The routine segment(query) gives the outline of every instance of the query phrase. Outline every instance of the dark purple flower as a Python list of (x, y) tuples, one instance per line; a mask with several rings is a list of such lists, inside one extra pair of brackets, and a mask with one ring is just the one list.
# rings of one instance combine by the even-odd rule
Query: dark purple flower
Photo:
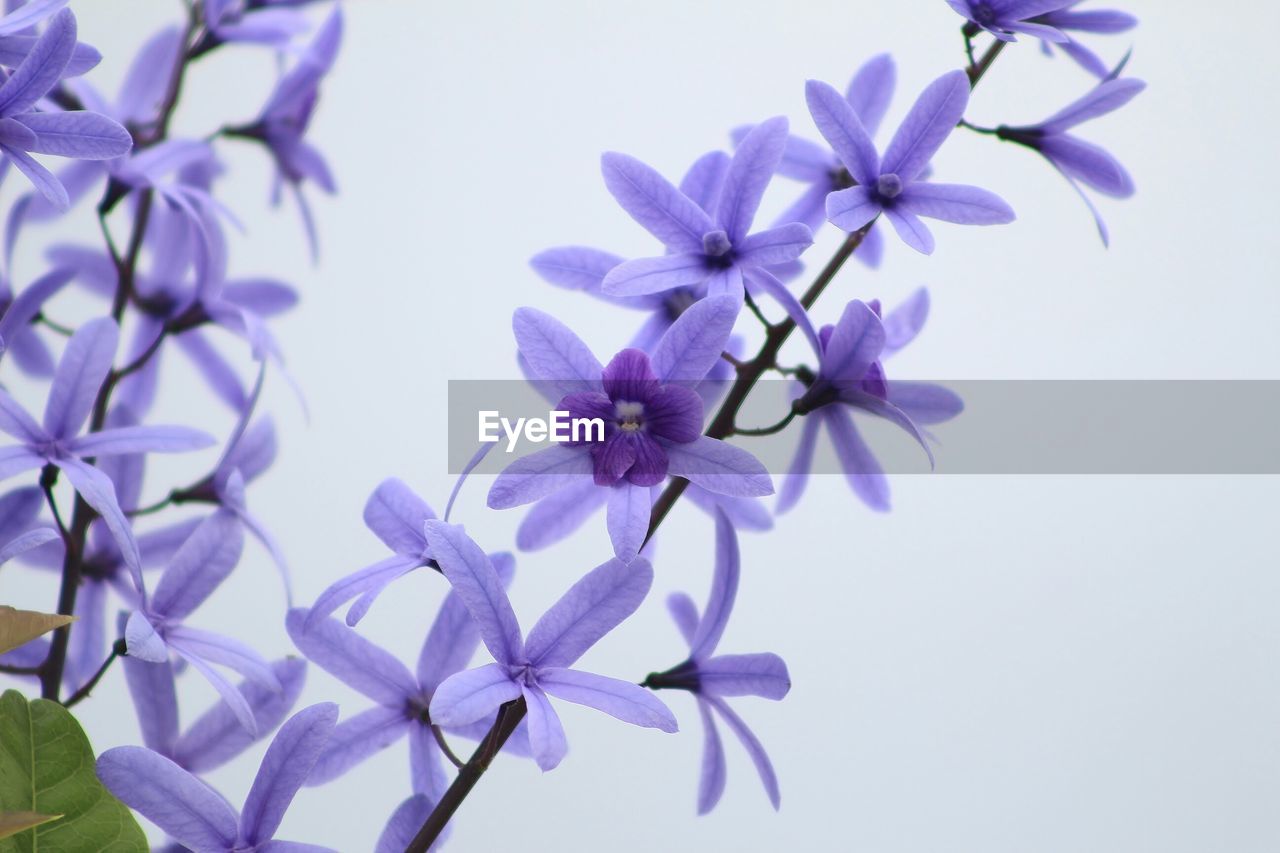
[(1109, 113), (1125, 105), (1147, 87), (1143, 81), (1129, 78), (1105, 81), (1077, 100), (1037, 124), (1016, 127), (1002, 126), (995, 130), (999, 138), (1023, 145), (1039, 152), (1063, 175), (1086, 203), (1094, 217), (1104, 244), (1109, 244), (1109, 233), (1098, 211), (1077, 183), (1082, 183), (1104, 194), (1117, 198), (1126, 198), (1134, 194), (1134, 183), (1125, 168), (1109, 153), (1097, 145), (1082, 140), (1067, 132), (1084, 122)]
[(481, 637), (496, 662), (450, 675), (435, 691), (428, 711), (433, 721), (444, 726), (465, 726), (489, 717), (501, 704), (525, 698), (530, 746), (534, 759), (544, 771), (556, 768), (568, 750), (565, 734), (548, 696), (598, 709), (627, 723), (676, 732), (677, 722), (663, 703), (634, 683), (571, 669), (579, 657), (636, 610), (649, 591), (654, 576), (648, 562), (639, 557), (628, 564), (614, 558), (588, 573), (549, 609), (524, 638), (501, 581), (490, 559), (458, 526), (432, 520), (425, 525), (427, 538), (447, 579), (475, 621)]
[(1094, 53), (1068, 34), (1072, 32), (1081, 32), (1095, 34), (1113, 34), (1127, 31), (1135, 27), (1139, 21), (1134, 16), (1120, 11), (1096, 9), (1076, 10), (1083, 0), (1074, 0), (1063, 7), (1032, 19), (1032, 23), (1048, 26), (1069, 37), (1064, 41), (1042, 40), (1042, 49), (1049, 54), (1055, 47), (1066, 54), (1091, 73), (1100, 78), (1107, 78), (1111, 72), (1107, 65)]
[(145, 747), (124, 746), (105, 751), (97, 761), (97, 775), (114, 795), (182, 844), (195, 851), (225, 851), (229, 853), (283, 851), (320, 853), (331, 848), (272, 840), (282, 818), (328, 742), (338, 716), (338, 705), (324, 702), (300, 711), (281, 727), (267, 750), (239, 815), (226, 799), (173, 761)]
[[(412, 790), (438, 801), (451, 780), (445, 758), (435, 738), (428, 709), (440, 682), (467, 667), (481, 641), (476, 624), (456, 594), (447, 595), (424, 641), (414, 674), (392, 655), (334, 619), (313, 619), (305, 609), (290, 610), (286, 623), (290, 635), (301, 652), (318, 665), (378, 704), (374, 707), (349, 717), (338, 726), (308, 781), (309, 786), (323, 784), (337, 778), (362, 761), (408, 735)], [(446, 728), (449, 733), (480, 740), (494, 721), (490, 717), (467, 726)], [(503, 583), (509, 585), (515, 562), (505, 553), (496, 559), (498, 573)], [(527, 735), (520, 729), (504, 747), (510, 752), (527, 752)]]
[(110, 317), (88, 321), (69, 339), (51, 385), (42, 423), (36, 421), (6, 392), (0, 389), (0, 430), (20, 440), (20, 445), (0, 448), (0, 480), (49, 464), (61, 470), (84, 500), (99, 514), (118, 545), (136, 586), (142, 588), (140, 556), (128, 521), (118, 503), (113, 483), (101, 470), (82, 460), (116, 455), (155, 452), (181, 452), (210, 446), (215, 441), (205, 433), (177, 426), (135, 426), (118, 428), (78, 435), (88, 420), (98, 392), (111, 367), (118, 341), (118, 328)]
[(602, 282), (602, 293), (615, 296), (637, 296), (684, 289), (695, 296), (729, 294), (741, 300), (746, 280), (755, 284), (759, 270), (796, 260), (813, 241), (809, 228), (798, 222), (751, 234), (751, 227), (765, 189), (783, 153), (787, 136), (787, 119), (778, 116), (756, 126), (740, 143), (724, 176), (713, 215), (647, 165), (624, 154), (606, 153), (601, 161), (607, 188), (634, 219), (664, 244), (670, 254), (625, 262), (611, 269)]
[(705, 814), (715, 807), (724, 790), (726, 774), (724, 754), (713, 712), (733, 731), (749, 754), (775, 810), (780, 806), (780, 795), (774, 767), (760, 742), (724, 699), (750, 695), (778, 701), (787, 695), (792, 684), (784, 661), (773, 653), (721, 655), (714, 654), (731, 614), (739, 582), (740, 556), (734, 529), (726, 516), (717, 515), (715, 572), (707, 605), (700, 617), (694, 602), (682, 592), (668, 597), (668, 607), (690, 649), (689, 659), (665, 672), (650, 674), (644, 685), (653, 689), (676, 689), (689, 691), (696, 700), (704, 728), (704, 747), (697, 805), (699, 814)]
[(1061, 43), (1067, 41), (1067, 36), (1052, 26), (1032, 21), (1038, 17), (1062, 9), (1072, 4), (1072, 0), (947, 0), (948, 4), (975, 27), (988, 32), (1002, 41), (1011, 42), (1016, 40), (1016, 34), (1025, 34), (1048, 41)]
[(105, 116), (88, 111), (34, 112), (34, 108), (61, 79), (74, 53), (76, 45), (76, 20), (69, 10), (59, 12), (19, 66), (0, 86), (0, 152), (32, 181), (49, 202), (62, 210), (69, 206), (68, 193), (55, 176), (33, 159), (28, 152), (41, 153), (87, 160), (111, 159), (127, 153), (132, 147), (132, 138), (126, 129)]
[[(774, 221), (778, 224), (801, 221), (815, 233), (827, 221), (825, 204), (828, 194), (853, 186), (855, 181), (833, 150), (798, 136), (790, 135), (777, 169), (777, 174), (808, 185), (802, 195)], [(845, 98), (858, 116), (869, 136), (875, 137), (891, 102), (896, 83), (896, 67), (890, 54), (880, 54), (867, 61), (854, 75), (845, 92)], [(870, 268), (878, 268), (883, 255), (884, 244), (881, 230), (873, 228), (867, 233), (854, 257)], [(735, 142), (740, 142), (751, 128), (740, 128), (734, 131)]]
[(934, 251), (934, 237), (919, 217), (928, 217), (961, 224), (984, 225), (1011, 223), (1015, 214), (1004, 201), (988, 191), (971, 186), (925, 182), (921, 177), (933, 156), (961, 119), (968, 102), (970, 88), (967, 74), (956, 70), (937, 79), (923, 91), (890, 142), (882, 159), (857, 113), (843, 95), (826, 83), (810, 80), (806, 87), (806, 100), (817, 127), (840, 158), (857, 185), (828, 194), (826, 202), (827, 219), (846, 232), (854, 232), (873, 222), (883, 212), (904, 242), (926, 255)]
[(652, 358), (636, 350), (623, 351), (605, 369), (573, 332), (550, 316), (528, 308), (517, 311), (513, 323), (519, 349), (536, 379), (562, 394), (562, 408), (578, 416), (599, 417), (605, 422), (604, 440), (581, 444), (561, 443), (516, 460), (497, 477), (487, 497), (490, 508), (503, 509), (530, 503), (565, 488), (591, 481), (596, 487), (610, 489), (607, 522), (616, 555), (625, 561), (636, 555), (647, 531), (652, 500), (651, 489), (669, 475), (682, 476), (714, 493), (746, 498), (773, 493), (765, 468), (747, 452), (701, 434), (702, 400), (690, 387), (702, 381), (722, 355), (738, 312), (739, 300), (730, 294), (702, 299), (684, 313), (655, 346)]
[(876, 511), (889, 510), (888, 486), (883, 470), (857, 431), (851, 412), (855, 410), (883, 418), (901, 427), (920, 443), (932, 461), (932, 456), (920, 426), (944, 422), (958, 415), (964, 406), (954, 392), (933, 383), (888, 382), (881, 360), (914, 340), (927, 318), (929, 304), (926, 290), (921, 289), (882, 321), (878, 300), (868, 304), (855, 300), (848, 305), (837, 325), (824, 327), (818, 335), (821, 350), (819, 371), (795, 405), (806, 415), (796, 453), (780, 493), (777, 511), (781, 514), (795, 505), (805, 488), (819, 430), (825, 426), (850, 485), (861, 500)]

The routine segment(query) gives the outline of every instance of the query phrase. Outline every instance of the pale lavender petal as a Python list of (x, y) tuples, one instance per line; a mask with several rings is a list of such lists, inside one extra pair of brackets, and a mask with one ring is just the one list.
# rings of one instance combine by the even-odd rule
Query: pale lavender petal
[(435, 798), (441, 797), (451, 781), (444, 766), (444, 756), (430, 726), (418, 723), (412, 726), (409, 731), (410, 774), (414, 791)]
[[(75, 608), (76, 621), (74, 630), (70, 631), (64, 669), (64, 681), (69, 690), (75, 690), (88, 682), (102, 664), (107, 655), (106, 627), (107, 585), (104, 581), (82, 580)], [(0, 548), (0, 564), (4, 563), (4, 551)]]
[(626, 259), (607, 252), (586, 247), (568, 246), (549, 249), (534, 256), (530, 261), (530, 265), (545, 280), (552, 284), (574, 290), (597, 293), (605, 276)]
[(873, 185), (881, 173), (879, 157), (869, 134), (848, 100), (830, 85), (821, 81), (811, 80), (806, 83), (806, 100), (809, 110), (818, 129), (859, 184)]
[(143, 747), (126, 746), (107, 750), (97, 759), (96, 774), (111, 793), (179, 842), (194, 850), (230, 850), (236, 843), (238, 818), (231, 805), (210, 787), (168, 759)]
[(526, 718), (532, 755), (540, 768), (545, 772), (554, 769), (563, 759), (568, 749), (567, 741), (560, 719), (543, 691), (535, 687), (526, 687), (521, 690), (526, 702), (527, 712)]
[(178, 453), (201, 449), (212, 446), (217, 443), (213, 436), (198, 430), (177, 426), (133, 426), (104, 430), (80, 436), (66, 443), (67, 450), (83, 457), (146, 453)]
[(712, 151), (697, 159), (686, 173), (679, 186), (680, 192), (693, 201), (706, 212), (710, 213), (716, 205), (729, 169), (731, 157), (723, 151)]
[(827, 341), (820, 373), (823, 377), (836, 382), (857, 382), (863, 379), (873, 364), (880, 358), (885, 342), (885, 331), (879, 318), (867, 304), (859, 300), (854, 300), (847, 304), (840, 318)]
[(1065, 43), (1069, 41), (1069, 37), (1056, 28), (1041, 24), (1025, 21), (1020, 21), (1007, 24), (1008, 32), (1025, 34), (1052, 43)]
[(1126, 169), (1110, 154), (1099, 146), (1068, 135), (1046, 137), (1041, 141), (1039, 151), (1061, 170), (1098, 191), (1117, 198), (1126, 198), (1132, 196), (1135, 190), (1134, 183)]
[(42, 427), (4, 390), (0, 388), (0, 430), (28, 444), (39, 444), (47, 441), (47, 435)]
[(575, 583), (539, 620), (529, 632), (525, 650), (528, 662), (540, 667), (568, 667), (604, 636), (636, 611), (652, 585), (654, 571), (646, 559), (638, 557), (629, 563), (614, 559), (598, 566)]
[(156, 73), (156, 69), (170, 69), (174, 67), (181, 47), (181, 33), (179, 27), (171, 26), (160, 31), (150, 38), (138, 51), (129, 68), (117, 99), (116, 110), (124, 120), (143, 121), (153, 118), (159, 110), (167, 90), (168, 74)]
[(112, 159), (128, 153), (133, 148), (133, 141), (128, 131), (114, 120), (93, 112), (73, 111), (69, 112), (29, 113), (16, 118), (36, 135), (36, 144), (28, 151), (87, 160), (101, 160)]
[(695, 252), (644, 258), (625, 262), (613, 268), (604, 278), (601, 284), (602, 293), (622, 297), (643, 296), (696, 285), (706, 279), (710, 272), (705, 255), (701, 252)]
[(0, 497), (0, 542), (6, 542), (26, 531), (35, 523), (44, 505), (43, 492), (36, 486), (25, 486), (13, 490)]
[(1014, 220), (1015, 214), (1008, 204), (994, 194), (976, 187), (928, 182), (917, 182), (906, 187), (897, 201), (898, 211), (960, 224), (977, 225), (1005, 224)]
[(63, 10), (54, 17), (22, 63), (0, 87), (0, 115), (9, 116), (27, 112), (55, 85), (62, 75), (73, 54), (76, 42), (76, 23), (74, 15), (68, 10)]
[(681, 591), (669, 595), (666, 601), (668, 610), (682, 636), (686, 642), (692, 645), (699, 621), (698, 612), (696, 606), (690, 597)]
[(465, 533), (463, 527), (430, 520), (425, 527), (427, 539), (443, 572), (477, 623), (485, 645), (499, 663), (517, 664), (522, 656), (523, 644), (519, 625), (505, 590), (505, 586), (490, 559)]
[(783, 307), (788, 316), (804, 334), (815, 355), (821, 359), (822, 349), (819, 339), (806, 310), (798, 299), (773, 275), (765, 269), (746, 270), (745, 277), (748, 282), (757, 286), (764, 292), (768, 294)]
[(744, 290), (742, 273), (739, 266), (735, 265), (730, 267), (713, 271), (706, 281), (706, 291), (708, 296), (730, 295), (741, 302)]
[[(174, 342), (197, 369), (213, 391), (230, 408), (236, 412), (244, 411), (248, 405), (246, 391), (234, 369), (199, 328), (173, 337)], [(159, 363), (154, 358), (152, 363)]]
[(726, 764), (722, 744), (717, 727), (708, 706), (700, 699), (697, 704), (704, 731), (704, 742), (697, 802), (698, 815), (704, 815), (713, 810), (723, 794), (726, 780)]
[(964, 403), (957, 394), (944, 386), (928, 383), (896, 381), (889, 384), (889, 402), (901, 409), (914, 423), (926, 426), (946, 422), (959, 415), (964, 410)]
[(268, 748), (245, 802), (240, 821), (240, 837), (251, 845), (267, 841), (273, 836), (290, 804), (323, 750), (338, 718), (338, 705), (331, 703), (319, 703), (300, 711), (283, 725)]
[(38, 528), (22, 534), (0, 545), (0, 565), (20, 555), (60, 538), (58, 532), (50, 528)]
[(1103, 82), (1085, 95), (1035, 126), (1045, 134), (1057, 135), (1064, 132), (1085, 121), (1104, 115), (1122, 107), (1147, 87), (1142, 80), (1128, 78)]
[[(189, 660), (198, 656), (202, 661), (227, 667), (247, 678), (272, 690), (279, 691), (282, 687), (271, 666), (257, 651), (239, 640), (219, 634), (183, 625), (172, 625), (165, 628), (165, 638), (169, 645)], [(233, 687), (238, 697), (240, 692)]]
[(416, 724), (410, 721), (403, 708), (390, 708), (377, 706), (345, 719), (337, 725), (306, 781), (306, 786), (322, 785), (334, 780), (376, 753), (396, 743)]
[(711, 591), (707, 603), (691, 644), (691, 658), (703, 658), (713, 654), (722, 636), (733, 608), (740, 577), (740, 555), (736, 534), (727, 517), (722, 513), (717, 513), (716, 524), (715, 566)]
[(923, 91), (898, 129), (886, 150), (881, 167), (881, 174), (896, 174), (906, 185), (917, 178), (964, 115), (970, 92), (969, 77), (962, 71), (953, 71), (937, 79)]
[(783, 477), (775, 512), (779, 515), (787, 512), (795, 506), (803, 495), (807, 485), (815, 450), (817, 437), (824, 414), (819, 411), (809, 414), (804, 420), (797, 448), (789, 467), (787, 475)]
[[(447, 677), (463, 669), (472, 658), (480, 642), (479, 632), (465, 605), (457, 595), (451, 593), (445, 597), (420, 650), (416, 671), (418, 683), (425, 692), (430, 693)], [(503, 586), (509, 586), (514, 573), (514, 559), (508, 554), (496, 554), (491, 557)]]
[(56, 177), (22, 149), (0, 141), (1, 162), (7, 159), (32, 182), (33, 186), (40, 192), (42, 197), (56, 210), (60, 212), (68, 209), (70, 202), (67, 191)]
[(724, 512), (736, 528), (757, 531), (765, 531), (773, 528), (773, 519), (761, 500), (754, 498), (743, 498), (712, 494), (698, 486), (690, 484), (683, 497), (710, 515), (714, 515), (717, 510)]
[(688, 444), (670, 444), (666, 446), (671, 474), (684, 477), (709, 491), (730, 496), (758, 497), (774, 493), (772, 484), (766, 469), (755, 457), (745, 451), (715, 439), (704, 436)]
[(0, 35), (15, 35), (43, 21), (51, 15), (68, 5), (69, 0), (31, 0), (13, 10), (11, 3), (6, 4), (6, 9), (12, 9), (0, 19)]
[(811, 232), (816, 232), (826, 221), (826, 199), (832, 188), (829, 180), (825, 179), (812, 185), (774, 220), (776, 225), (796, 222), (802, 223), (810, 228)]
[(567, 326), (549, 315), (531, 308), (521, 308), (514, 313), (512, 325), (521, 355), (526, 359), (530, 368), (539, 379), (553, 385), (561, 395), (578, 392), (602, 390), (600, 378), (603, 367), (590, 350)]
[(372, 592), (379, 592), (396, 579), (423, 565), (420, 558), (394, 555), (345, 577), (326, 588), (316, 600), (307, 617), (308, 623), (316, 621), (328, 616), (344, 603)]
[(167, 664), (169, 659), (168, 647), (142, 611), (135, 611), (128, 616), (124, 633), (128, 657), (153, 664)]
[(846, 90), (846, 98), (861, 121), (869, 136), (874, 137), (878, 130), (889, 107), (896, 85), (896, 64), (888, 53), (875, 56), (862, 65), (855, 74)]
[(841, 391), (841, 399), (876, 416), (881, 417), (897, 425), (917, 441), (928, 457), (931, 467), (935, 465), (934, 456), (924, 436), (908, 415), (891, 402), (855, 389)]
[(775, 171), (787, 141), (788, 123), (784, 116), (767, 119), (755, 126), (737, 146), (719, 197), (716, 218), (720, 227), (726, 231), (731, 242), (736, 244), (747, 236), (766, 188)]
[(606, 186), (617, 201), (632, 218), (670, 249), (679, 252), (697, 252), (702, 250), (702, 236), (716, 227), (707, 213), (692, 200), (685, 196), (652, 168), (630, 156), (613, 152), (602, 155), (601, 164)]
[(0, 448), (0, 481), (22, 472), (42, 467), (45, 463), (45, 459), (22, 446)]
[(67, 439), (76, 435), (88, 419), (98, 391), (111, 368), (118, 341), (118, 327), (113, 319), (105, 317), (92, 320), (80, 327), (67, 343), (51, 386), (43, 420), (44, 429), (56, 438)]
[[(777, 168), (777, 174), (802, 182), (829, 184), (832, 172), (840, 168), (840, 163), (830, 149), (806, 139), (792, 135), (788, 137), (782, 156)], [(734, 131), (735, 138), (744, 138), (751, 128), (741, 128)], [(797, 221), (784, 219), (780, 217), (779, 221)]]
[(740, 309), (740, 302), (732, 296), (709, 296), (689, 306), (668, 329), (653, 349), (651, 363), (654, 373), (662, 383), (685, 382), (700, 382), (720, 360), (728, 345), (729, 338)]
[(140, 591), (144, 589), (138, 547), (133, 537), (130, 524), (117, 502), (113, 484), (100, 470), (78, 459), (72, 458), (61, 458), (57, 463), (77, 492), (99, 515), (119, 547), (124, 561), (131, 574), (136, 588)]
[(858, 432), (852, 418), (846, 410), (838, 409), (827, 413), (826, 421), (831, 438), (847, 480), (854, 491), (867, 506), (876, 511), (886, 512), (890, 509), (888, 482), (879, 463)]
[(856, 186), (851, 188), (835, 191), (826, 196), (825, 211), (828, 220), (837, 227), (849, 233), (855, 232), (874, 220), (883, 210), (880, 200), (874, 191), (866, 186)]
[(526, 551), (540, 550), (558, 542), (574, 532), (593, 514), (605, 505), (610, 495), (610, 490), (598, 487), (591, 478), (585, 478), (576, 484), (539, 500), (523, 518), (517, 532), (517, 547)]
[(291, 639), (307, 658), (354, 689), (384, 706), (403, 708), (407, 700), (418, 693), (417, 681), (404, 665), (388, 652), (334, 619), (309, 621), (305, 609), (295, 608), (286, 617), (286, 627)]
[(160, 579), (150, 600), (151, 611), (177, 621), (186, 618), (222, 583), (235, 567), (243, 551), (244, 537), (240, 526), (232, 514), (224, 511), (219, 511), (212, 514), (199, 525), (174, 556)]
[(801, 255), (813, 243), (813, 234), (808, 226), (797, 222), (794, 222), (747, 236), (740, 243), (737, 248), (739, 263), (745, 266), (769, 266), (782, 264), (793, 260)]
[(738, 738), (748, 753), (760, 777), (772, 805), (776, 810), (780, 805), (780, 794), (776, 774), (770, 760), (761, 743), (736, 713), (722, 700), (708, 696), (705, 701), (713, 707)]
[[(646, 689), (627, 681), (565, 668), (541, 668), (538, 673), (538, 684), (545, 692), (563, 700), (597, 709), (624, 722), (643, 727), (656, 728), (672, 734), (678, 730), (676, 719), (664, 703)], [(531, 738), (533, 733), (531, 721)]]
[(511, 678), (505, 665), (495, 663), (454, 674), (441, 683), (432, 697), (429, 711), (431, 719), (439, 726), (464, 726), (491, 715), (498, 706), (521, 697), (521, 688)]
[(569, 447), (558, 444), (518, 459), (506, 467), (493, 482), (487, 497), (487, 505), (492, 509), (507, 509), (533, 502), (562, 489), (577, 485), (593, 477), (593, 465), (589, 450), (584, 447)]
[(725, 697), (742, 696), (756, 696), (776, 700), (783, 698), (791, 688), (791, 681), (785, 664), (780, 657), (770, 652), (756, 654), (721, 655), (700, 662), (698, 666), (700, 691), (705, 695)]
[(296, 658), (285, 658), (273, 662), (271, 666), (283, 689), (276, 691), (247, 679), (237, 686), (252, 711), (257, 731), (256, 735), (246, 731), (225, 703), (219, 702), (214, 704), (181, 734), (173, 748), (172, 758), (191, 772), (206, 773), (218, 768), (241, 754), (258, 739), (276, 728), (288, 715), (299, 697), (305, 682), (306, 661)]
[(902, 349), (913, 341), (921, 331), (928, 317), (930, 306), (930, 298), (927, 288), (921, 287), (916, 290), (904, 301), (883, 317), (882, 323), (884, 330), (885, 341), (882, 356), (887, 356)]
[[(415, 794), (404, 801), (397, 807), (380, 835), (374, 853), (403, 853), (409, 846), (434, 808), (436, 803), (423, 794)], [(438, 842), (429, 849), (437, 850)], [(443, 840), (446, 836), (443, 832), (439, 840)], [(446, 825), (445, 832), (450, 828)]]
[(378, 536), (391, 550), (406, 556), (418, 556), (423, 553), (426, 543), (422, 530), (425, 521), (436, 517), (431, 507), (398, 478), (390, 478), (380, 483), (366, 503), (363, 516), (366, 526)]
[(935, 241), (933, 235), (920, 219), (913, 213), (897, 208), (888, 208), (884, 212), (889, 219), (899, 237), (909, 246), (917, 251), (927, 255), (932, 254), (935, 247)]
[(123, 660), (125, 678), (135, 709), (143, 742), (148, 748), (172, 758), (175, 744), (179, 736), (178, 707), (172, 664), (166, 659), (162, 662), (149, 662), (135, 656), (131, 651)]

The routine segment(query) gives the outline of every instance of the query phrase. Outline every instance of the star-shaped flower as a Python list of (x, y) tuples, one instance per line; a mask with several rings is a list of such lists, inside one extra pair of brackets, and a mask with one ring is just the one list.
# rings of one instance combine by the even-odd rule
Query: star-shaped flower
[(336, 722), (339, 708), (334, 703), (321, 703), (300, 711), (282, 726), (268, 747), (240, 814), (219, 793), (169, 759), (145, 747), (124, 746), (105, 751), (97, 760), (97, 772), (104, 785), (117, 797), (186, 847), (204, 853), (268, 853), (282, 851), (321, 853), (331, 848), (273, 840), (287, 809), (323, 751)]
[(721, 798), (725, 785), (726, 769), (722, 745), (713, 714), (718, 714), (740, 740), (752, 760), (775, 810), (781, 803), (776, 773), (761, 743), (724, 700), (729, 697), (756, 696), (779, 701), (789, 692), (791, 682), (785, 663), (774, 653), (719, 655), (715, 653), (731, 614), (739, 582), (740, 557), (736, 535), (727, 516), (717, 515), (715, 572), (710, 594), (701, 618), (693, 601), (682, 592), (668, 597), (668, 608), (691, 651), (687, 660), (665, 672), (650, 674), (644, 684), (652, 689), (676, 689), (688, 691), (695, 697), (704, 728), (704, 748), (698, 796), (698, 814), (710, 812)]
[(872, 222), (883, 212), (904, 242), (916, 250), (929, 255), (935, 247), (934, 237), (919, 217), (928, 217), (961, 224), (984, 225), (1011, 223), (1015, 214), (1003, 200), (988, 191), (971, 186), (935, 183), (921, 179), (927, 165), (965, 113), (970, 89), (968, 78), (961, 70), (940, 77), (922, 92), (881, 157), (857, 113), (843, 95), (828, 84), (811, 79), (806, 86), (806, 100), (815, 123), (858, 185), (828, 194), (825, 206), (829, 221), (846, 232), (855, 232)]
[(738, 146), (723, 181), (714, 216), (651, 168), (626, 154), (606, 153), (601, 161), (607, 187), (627, 212), (668, 248), (670, 254), (625, 262), (611, 269), (602, 281), (602, 293), (617, 296), (637, 296), (681, 289), (709, 295), (730, 294), (741, 301), (744, 291), (744, 279), (754, 281), (761, 269), (795, 260), (813, 243), (810, 228), (798, 222), (751, 234), (751, 227), (765, 189), (785, 148), (788, 126), (785, 118), (775, 117), (756, 126)]
[(568, 750), (564, 731), (548, 696), (592, 707), (631, 724), (674, 732), (678, 724), (666, 706), (636, 684), (570, 668), (579, 657), (636, 610), (652, 586), (652, 569), (642, 557), (627, 564), (615, 558), (588, 573), (551, 607), (524, 638), (500, 579), (490, 559), (458, 526), (430, 520), (426, 525), (426, 536), (446, 577), (476, 623), (482, 640), (497, 662), (451, 675), (436, 688), (429, 710), (432, 720), (443, 726), (465, 726), (487, 717), (503, 704), (523, 698), (526, 704), (529, 741), (534, 759), (544, 771), (556, 768)]

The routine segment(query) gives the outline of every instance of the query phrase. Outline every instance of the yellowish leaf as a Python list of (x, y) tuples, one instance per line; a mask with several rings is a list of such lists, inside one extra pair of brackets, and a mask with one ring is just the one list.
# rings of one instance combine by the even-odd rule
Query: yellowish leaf
[(73, 616), (50, 614), (33, 611), (19, 610), (9, 606), (0, 606), (0, 654), (10, 651), (48, 632), (68, 624), (74, 620)]
[(59, 819), (63, 815), (47, 815), (34, 812), (6, 812), (0, 812), (0, 839), (6, 838), (37, 826)]

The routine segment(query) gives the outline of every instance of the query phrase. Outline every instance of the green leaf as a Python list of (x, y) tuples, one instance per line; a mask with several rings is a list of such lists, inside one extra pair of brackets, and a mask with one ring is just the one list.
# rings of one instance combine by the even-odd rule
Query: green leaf
[(32, 812), (6, 812), (0, 812), (0, 839), (8, 838), (18, 833), (60, 818), (62, 815), (45, 815)]
[(28, 701), (20, 692), (11, 689), (0, 696), (0, 811), (28, 811), (46, 815), (63, 815), (59, 820), (22, 831), (0, 841), (0, 853), (148, 853), (147, 840), (128, 808), (112, 796), (96, 777), (94, 753), (85, 734), (72, 714), (56, 702), (40, 699)]
[(22, 645), (39, 636), (74, 621), (74, 616), (50, 614), (16, 609), (10, 606), (0, 606), (0, 654)]

